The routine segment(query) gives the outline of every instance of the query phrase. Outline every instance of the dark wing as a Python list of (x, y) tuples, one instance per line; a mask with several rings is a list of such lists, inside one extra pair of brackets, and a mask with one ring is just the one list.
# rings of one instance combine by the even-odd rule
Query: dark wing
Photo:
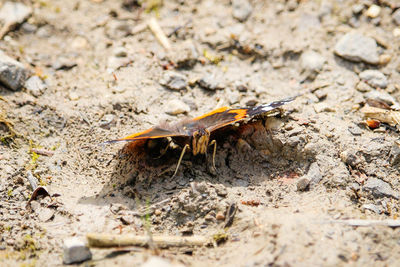
[(289, 98), (250, 108), (243, 108), (231, 109), (224, 107), (217, 109), (201, 116), (195, 118), (191, 120), (183, 125), (185, 127), (189, 130), (192, 129), (203, 128), (208, 130), (211, 132), (218, 129), (238, 121), (240, 121), (246, 118), (251, 118), (258, 115), (272, 111), (294, 100), (297, 96)]
[(169, 137), (178, 136), (186, 136), (185, 134), (176, 131), (158, 127), (154, 127), (144, 131), (119, 139), (108, 141), (104, 143), (111, 143), (125, 141), (133, 141), (143, 139), (153, 139)]

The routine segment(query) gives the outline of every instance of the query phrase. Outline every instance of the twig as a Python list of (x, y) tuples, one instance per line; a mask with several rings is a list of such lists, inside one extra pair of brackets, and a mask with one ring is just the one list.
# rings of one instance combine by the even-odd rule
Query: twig
[[(132, 234), (117, 235), (113, 234), (108, 234), (88, 233), (87, 236), (88, 243), (90, 247), (109, 247), (132, 246), (139, 246), (144, 247), (148, 246), (149, 236), (145, 235), (140, 236)], [(202, 236), (190, 236), (186, 237), (178, 236), (152, 236), (152, 241), (156, 246), (165, 248), (168, 247), (198, 246), (200, 246), (210, 243), (206, 237)]]
[(35, 153), (39, 155), (48, 156), (50, 157), (54, 155), (54, 151), (52, 151), (44, 149), (31, 148), (30, 151)]
[(396, 228), (396, 227), (400, 227), (400, 220), (395, 220), (391, 219), (387, 220), (368, 220), (354, 219), (350, 219), (348, 220), (336, 220), (326, 222), (328, 223), (336, 223), (343, 224), (351, 226), (367, 227), (374, 226), (384, 226)]
[(148, 26), (155, 36), (160, 43), (166, 50), (170, 50), (171, 49), (171, 45), (167, 37), (160, 26), (155, 18), (154, 17), (150, 19), (149, 19), (147, 23)]

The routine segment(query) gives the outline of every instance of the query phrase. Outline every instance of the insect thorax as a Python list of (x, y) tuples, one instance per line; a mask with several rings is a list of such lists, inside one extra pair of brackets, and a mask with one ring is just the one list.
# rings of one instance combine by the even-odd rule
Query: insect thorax
[(193, 155), (201, 154), (205, 154), (207, 150), (208, 145), (210, 140), (210, 133), (209, 131), (205, 129), (201, 129), (194, 132), (193, 131), (192, 140), (192, 151)]

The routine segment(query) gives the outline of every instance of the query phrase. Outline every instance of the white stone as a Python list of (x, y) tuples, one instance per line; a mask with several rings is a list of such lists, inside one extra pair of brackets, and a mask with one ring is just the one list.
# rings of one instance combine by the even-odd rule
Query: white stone
[(82, 262), (88, 260), (92, 259), (92, 255), (88, 247), (86, 247), (85, 243), (79, 239), (77, 238), (71, 238), (64, 240), (64, 244), (63, 249), (64, 252), (63, 257), (63, 263), (66, 264), (70, 264)]
[(185, 103), (180, 100), (176, 99), (172, 99), (166, 103), (166, 113), (172, 115), (176, 115), (184, 113), (188, 113), (190, 111), (190, 107)]

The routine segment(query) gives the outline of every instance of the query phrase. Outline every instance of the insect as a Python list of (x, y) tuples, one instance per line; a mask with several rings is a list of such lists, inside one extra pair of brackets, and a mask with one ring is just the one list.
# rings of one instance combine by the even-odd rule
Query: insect
[(234, 108), (222, 107), (214, 110), (201, 116), (190, 119), (186, 119), (177, 123), (168, 125), (160, 125), (138, 133), (119, 139), (108, 141), (105, 143), (124, 142), (133, 142), (141, 140), (151, 140), (169, 138), (168, 144), (163, 152), (164, 154), (172, 142), (179, 145), (182, 149), (176, 168), (172, 177), (174, 177), (177, 173), (183, 157), (186, 151), (190, 149), (194, 156), (199, 155), (205, 155), (206, 159), (209, 145), (213, 147), (212, 160), (212, 167), (214, 171), (216, 170), (215, 163), (215, 158), (217, 147), (216, 136), (217, 130), (221, 129), (234, 123), (253, 118), (256, 116), (276, 111), (281, 106), (294, 100), (297, 96), (253, 107), (245, 108)]

